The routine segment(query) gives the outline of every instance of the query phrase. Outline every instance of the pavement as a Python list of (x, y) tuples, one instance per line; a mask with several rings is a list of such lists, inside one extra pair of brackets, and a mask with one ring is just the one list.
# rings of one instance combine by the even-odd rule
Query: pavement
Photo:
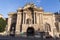
[(42, 38), (38, 35), (32, 36), (21, 35), (23, 36), (0, 36), (0, 40), (60, 40), (60, 38)]
[(10, 35), (6, 36), (1, 36), (0, 34), (0, 40), (60, 40), (60, 38), (44, 38), (46, 37), (42, 38), (39, 33), (38, 36), (36, 33), (35, 36), (28, 36), (25, 34), (20, 34), (22, 35), (14, 36), (8, 36)]

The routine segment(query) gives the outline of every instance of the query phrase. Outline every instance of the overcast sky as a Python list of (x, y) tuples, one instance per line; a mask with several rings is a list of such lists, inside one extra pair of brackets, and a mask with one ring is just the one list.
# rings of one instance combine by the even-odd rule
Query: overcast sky
[(32, 2), (36, 5), (38, 6), (36, 7), (43, 7), (44, 11), (47, 12), (56, 12), (60, 10), (60, 4), (59, 0), (0, 0), (0, 15), (1, 13), (4, 17), (8, 17), (8, 13), (11, 12), (16, 12), (16, 11), (19, 7), (23, 7), (26, 3)]

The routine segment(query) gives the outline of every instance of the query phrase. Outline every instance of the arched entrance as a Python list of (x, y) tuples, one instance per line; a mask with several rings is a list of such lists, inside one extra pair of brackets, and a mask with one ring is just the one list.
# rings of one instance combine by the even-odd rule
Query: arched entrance
[(10, 32), (10, 36), (14, 36), (15, 35), (16, 23), (12, 23), (11, 25)]
[(27, 30), (26, 34), (27, 32), (27, 36), (34, 36), (35, 35), (35, 31), (33, 27), (28, 27)]

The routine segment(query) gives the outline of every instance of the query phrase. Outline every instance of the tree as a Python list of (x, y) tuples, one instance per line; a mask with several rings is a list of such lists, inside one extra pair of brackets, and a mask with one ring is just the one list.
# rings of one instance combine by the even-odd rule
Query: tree
[(0, 32), (4, 32), (6, 25), (6, 21), (2, 18), (0, 18)]

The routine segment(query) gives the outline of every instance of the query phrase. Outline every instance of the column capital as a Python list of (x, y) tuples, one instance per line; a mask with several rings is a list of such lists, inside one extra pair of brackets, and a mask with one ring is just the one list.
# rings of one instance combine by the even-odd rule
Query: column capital
[(17, 15), (21, 14), (23, 12), (17, 12)]
[(16, 12), (19, 13), (23, 13), (21, 12)]

